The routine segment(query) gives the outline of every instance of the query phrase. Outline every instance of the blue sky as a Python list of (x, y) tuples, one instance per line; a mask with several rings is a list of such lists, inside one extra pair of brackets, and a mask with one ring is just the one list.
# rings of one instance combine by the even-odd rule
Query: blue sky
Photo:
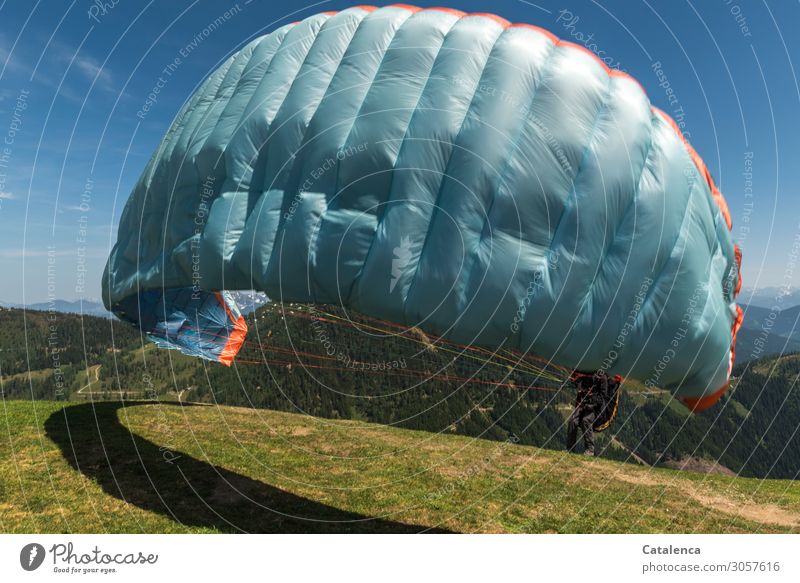
[[(78, 0), (0, 0), (0, 301), (29, 303), (46, 300), (49, 294), (62, 299), (99, 298), (99, 282), (121, 210), (131, 188), (176, 112), (197, 86), (222, 60), (253, 38), (314, 13), (345, 8), (349, 2), (280, 3), (269, 0), (212, 1)], [(586, 46), (642, 82), (653, 104), (678, 118), (691, 142), (706, 161), (729, 204), (734, 222), (734, 233), (745, 253), (745, 288), (794, 285), (800, 237), (800, 92), (796, 72), (800, 72), (800, 41), (796, 34), (800, 5), (796, 0), (761, 2), (754, 0), (542, 0), (535, 3), (521, 0), (445, 0), (419, 6), (446, 5), (470, 12), (493, 12), (513, 21), (537, 24), (566, 39)], [(163, 71), (176, 57), (180, 59), (147, 112), (142, 109)], [(222, 16), (221, 24), (208, 35), (202, 30)]]

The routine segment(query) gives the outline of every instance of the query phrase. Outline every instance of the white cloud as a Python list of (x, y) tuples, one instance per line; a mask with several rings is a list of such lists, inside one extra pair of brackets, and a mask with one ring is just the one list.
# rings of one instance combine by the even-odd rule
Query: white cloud
[(56, 53), (56, 61), (64, 66), (69, 66), (84, 78), (90, 82), (94, 82), (97, 88), (110, 91), (114, 91), (113, 75), (108, 67), (103, 67), (99, 61), (93, 57), (85, 54), (77, 53), (75, 49), (68, 45), (54, 39), (51, 45), (52, 50)]
[(12, 192), (8, 192), (0, 191), (0, 200), (14, 200), (17, 198), (16, 197)]
[(6, 73), (13, 71), (29, 74), (32, 72), (32, 67), (25, 62), (19, 55), (19, 46), (15, 47), (14, 54), (11, 53), (11, 46), (5, 35), (0, 34), (0, 70), (5, 69)]
[(108, 67), (102, 68), (99, 62), (91, 57), (77, 55), (73, 63), (78, 71), (91, 81), (97, 80), (97, 85), (105, 89), (113, 90), (113, 78)]

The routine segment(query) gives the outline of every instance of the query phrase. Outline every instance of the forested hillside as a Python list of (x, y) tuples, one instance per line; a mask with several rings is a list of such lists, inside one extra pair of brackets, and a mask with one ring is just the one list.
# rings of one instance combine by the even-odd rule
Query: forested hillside
[[(342, 324), (340, 312), (315, 314), (300, 306), (287, 306), (285, 312), (272, 303), (248, 316), (250, 330), (247, 343), (231, 368), (156, 348), (131, 327), (109, 319), (58, 314), (53, 321), (48, 313), (4, 309), (0, 311), (0, 369), (5, 399), (119, 400), (152, 398), (207, 402), (305, 413), (320, 417), (364, 420), (406, 428), (507, 440), (554, 449), (563, 448), (564, 426), (574, 395), (571, 385), (558, 382), (559, 373), (529, 357), (519, 363), (512, 354), (490, 355), (435, 341), (417, 330), (403, 335), (370, 328), (370, 322), (357, 320), (357, 325)], [(737, 366), (733, 388), (719, 404), (705, 413), (692, 415), (664, 391), (648, 390), (634, 382), (626, 382), (616, 423), (599, 440), (603, 457), (653, 465), (702, 465), (747, 476), (796, 479), (800, 468), (800, 397), (794, 382), (800, 372), (800, 356), (784, 356)]]

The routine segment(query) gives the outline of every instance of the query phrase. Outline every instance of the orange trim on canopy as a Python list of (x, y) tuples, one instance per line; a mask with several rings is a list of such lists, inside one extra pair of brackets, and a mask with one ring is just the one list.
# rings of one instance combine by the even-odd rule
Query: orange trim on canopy
[[(705, 163), (690, 143), (688, 142), (673, 118), (658, 108), (652, 107), (653, 111), (660, 115), (672, 128), (682, 142), (694, 164), (710, 188), (712, 197), (724, 219), (728, 230), (732, 231), (732, 220), (727, 202), (716, 185)], [(727, 384), (714, 393), (699, 399), (683, 399), (684, 403), (693, 411), (702, 411), (714, 405), (728, 388)], [(735, 352), (736, 338), (742, 323), (743, 317), (742, 309), (737, 305), (737, 316), (732, 326), (732, 338), (728, 376), (730, 377), (735, 360)], [(734, 251), (737, 273), (737, 280), (734, 290), (734, 298), (740, 292), (742, 285), (741, 269), (742, 253), (738, 245), (734, 245)]]
[(388, 7), (404, 9), (410, 11), (414, 13), (418, 12), (422, 10), (422, 8), (416, 6), (405, 4), (393, 4), (388, 6), (386, 7)]
[(729, 377), (732, 372), (735, 360), (736, 344), (737, 335), (742, 325), (744, 318), (744, 313), (740, 305), (736, 306), (737, 315), (732, 327), (732, 337), (731, 354), (729, 368)]
[(734, 244), (734, 250), (737, 267), (737, 283), (734, 294), (736, 296), (738, 296), (742, 286), (741, 270), (742, 260), (742, 253), (741, 249), (738, 244)]
[(559, 40), (558, 45), (568, 47), (572, 49), (578, 50), (588, 55), (594, 59), (606, 72), (606, 73), (610, 74), (611, 70), (606, 63), (601, 60), (594, 52), (590, 50), (586, 47), (569, 41)]
[(646, 95), (646, 91), (639, 81), (634, 77), (627, 73), (627, 72), (615, 69), (611, 69), (609, 72), (609, 76), (628, 79), (636, 83), (644, 94)]
[(246, 322), (243, 315), (236, 319), (227, 304), (224, 298), (220, 292), (215, 292), (216, 298), (224, 308), (228, 319), (235, 322), (233, 331), (229, 335), (219, 357), (219, 361), (226, 366), (230, 366), (241, 348), (246, 336), (248, 329)]
[(499, 24), (505, 29), (511, 26), (511, 22), (506, 19), (495, 14), (482, 12), (480, 13), (471, 13), (467, 16), (476, 17), (483, 17), (494, 21)]
[(693, 412), (701, 412), (706, 410), (715, 405), (729, 387), (731, 383), (726, 383), (725, 385), (712, 394), (698, 398), (692, 398), (686, 397), (681, 399), (684, 405)]
[(524, 23), (515, 23), (508, 28), (527, 28), (535, 31), (545, 35), (554, 43), (558, 43), (559, 39), (556, 35), (549, 31), (541, 27), (530, 24)]
[(690, 143), (688, 142), (673, 118), (660, 109), (653, 107), (653, 111), (660, 115), (672, 128), (681, 140), (683, 144), (701, 175), (704, 178), (710, 189), (714, 200), (723, 216), (729, 231), (732, 230), (732, 221), (729, 209), (727, 203), (715, 183), (705, 163)]
[[(730, 382), (728, 382), (712, 394), (697, 398), (685, 397), (680, 399), (683, 404), (693, 412), (701, 412), (708, 409), (717, 403), (730, 386)], [(737, 305), (737, 316), (732, 327), (732, 340), (728, 370), (728, 376), (729, 378), (735, 361), (736, 345), (736, 339), (744, 318), (744, 314), (742, 308)]]
[(233, 330), (229, 336), (219, 356), (219, 362), (227, 366), (231, 366), (245, 339), (248, 329), (244, 316), (240, 316), (235, 325)]
[(425, 10), (441, 11), (452, 15), (460, 17), (465, 17), (466, 13), (460, 10), (444, 7), (432, 7), (424, 9)]

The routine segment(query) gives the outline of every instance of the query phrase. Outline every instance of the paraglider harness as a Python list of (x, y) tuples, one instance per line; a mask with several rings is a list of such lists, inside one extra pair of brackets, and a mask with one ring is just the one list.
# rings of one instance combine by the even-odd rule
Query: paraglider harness
[(596, 409), (596, 417), (592, 427), (594, 432), (601, 432), (607, 429), (615, 418), (618, 410), (620, 389), (623, 380), (621, 376), (607, 377), (605, 383), (596, 383), (594, 373), (574, 373), (572, 379), (578, 388), (576, 405), (580, 406), (587, 401)]

